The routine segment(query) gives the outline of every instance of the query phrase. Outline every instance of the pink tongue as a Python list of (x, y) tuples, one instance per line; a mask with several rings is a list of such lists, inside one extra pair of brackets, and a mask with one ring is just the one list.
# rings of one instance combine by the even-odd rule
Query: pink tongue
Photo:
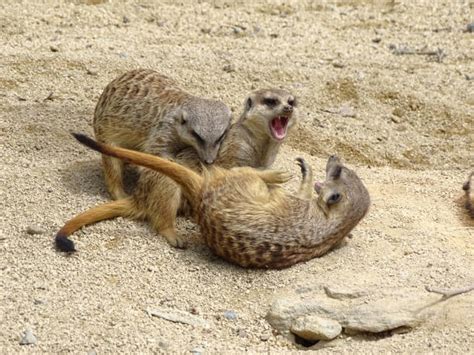
[(274, 131), (276, 138), (280, 139), (285, 137), (285, 127), (282, 122), (282, 119), (279, 117), (277, 117), (272, 120), (272, 127)]

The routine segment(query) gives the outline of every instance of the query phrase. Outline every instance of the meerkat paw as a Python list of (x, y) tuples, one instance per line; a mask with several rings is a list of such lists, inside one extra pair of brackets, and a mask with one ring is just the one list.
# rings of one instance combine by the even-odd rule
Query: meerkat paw
[(275, 170), (268, 170), (259, 172), (260, 179), (261, 178), (266, 182), (264, 183), (271, 184), (282, 184), (288, 182), (293, 176), (289, 173), (285, 171)]
[(185, 241), (184, 237), (178, 235), (174, 229), (168, 229), (160, 231), (160, 234), (165, 237), (165, 238), (170, 245), (176, 248), (185, 249), (187, 246), (186, 239)]

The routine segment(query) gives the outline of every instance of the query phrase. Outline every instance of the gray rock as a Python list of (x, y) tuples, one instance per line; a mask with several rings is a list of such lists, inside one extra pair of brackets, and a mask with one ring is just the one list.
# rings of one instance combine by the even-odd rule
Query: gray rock
[(366, 292), (362, 291), (358, 291), (344, 288), (340, 288), (331, 286), (326, 286), (325, 285), (324, 290), (327, 296), (331, 298), (340, 300), (349, 299), (359, 298), (365, 296)]
[(37, 226), (29, 226), (28, 228), (27, 226), (26, 232), (31, 235), (44, 234), (45, 232), (41, 227)]
[(466, 31), (471, 33), (474, 32), (474, 22), (469, 23), (466, 27)]
[(403, 327), (411, 328), (417, 324), (418, 320), (413, 312), (404, 308), (404, 304), (400, 301), (394, 302), (385, 300), (372, 303), (359, 305), (351, 309), (345, 316), (341, 323), (346, 331), (353, 333), (364, 332), (378, 333)]
[(227, 72), (228, 73), (235, 72), (235, 70), (236, 70), (234, 65), (232, 64), (227, 64), (223, 67), (223, 71)]
[(184, 311), (164, 308), (156, 308), (151, 310), (147, 310), (149, 315), (158, 317), (173, 322), (187, 324), (207, 329), (211, 328), (211, 323), (199, 316)]
[(34, 345), (37, 343), (37, 339), (34, 335), (31, 329), (26, 329), (22, 335), (19, 345)]
[(354, 108), (347, 103), (345, 103), (339, 108), (338, 112), (341, 116), (346, 117), (356, 117), (356, 113)]
[(302, 338), (310, 341), (325, 340), (330, 340), (336, 338), (342, 331), (342, 326), (338, 322), (331, 319), (322, 318), (314, 315), (308, 315), (297, 319), (291, 326), (290, 331), (295, 334)]
[(235, 311), (231, 310), (228, 310), (224, 312), (224, 317), (229, 320), (233, 320), (237, 319), (237, 313)]
[(338, 321), (340, 317), (340, 302), (327, 298), (323, 294), (321, 298), (311, 297), (306, 298), (299, 296), (289, 296), (276, 299), (271, 306), (270, 311), (266, 314), (266, 319), (272, 326), (283, 334), (288, 334), (291, 326), (298, 318), (307, 315), (317, 315), (324, 318), (333, 319)]
[(202, 347), (196, 347), (192, 349), (191, 352), (194, 355), (200, 355), (204, 352), (204, 348)]

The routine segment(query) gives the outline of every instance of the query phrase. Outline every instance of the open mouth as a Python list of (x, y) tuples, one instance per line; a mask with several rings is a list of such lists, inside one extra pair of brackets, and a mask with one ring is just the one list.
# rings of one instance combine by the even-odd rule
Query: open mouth
[(277, 116), (270, 121), (270, 130), (273, 137), (278, 140), (281, 140), (285, 138), (287, 132), (287, 128), (289, 120), (289, 117), (285, 116)]

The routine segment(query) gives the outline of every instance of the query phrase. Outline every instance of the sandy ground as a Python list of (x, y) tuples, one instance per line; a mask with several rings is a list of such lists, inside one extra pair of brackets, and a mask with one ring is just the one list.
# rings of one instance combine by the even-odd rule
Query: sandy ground
[[(460, 287), (474, 283), (474, 226), (464, 219), (455, 201), (474, 162), (474, 64), (473, 34), (463, 31), (473, 18), (473, 1), (273, 1), (259, 2), (229, 1), (52, 1), (0, 1), (0, 122), (1, 126), (0, 353), (74, 353), (191, 352), (260, 352), (297, 351), (295, 346), (272, 332), (264, 318), (273, 297), (288, 290), (329, 285), (363, 288), (374, 293), (382, 289), (407, 289), (407, 293), (423, 291), (425, 286)], [(122, 71), (139, 67), (152, 68), (172, 77), (191, 92), (225, 101), (237, 115), (247, 92), (270, 85), (289, 88), (300, 98), (301, 126), (283, 150), (275, 165), (296, 172), (295, 156), (306, 156), (322, 178), (327, 155), (335, 152), (356, 169), (369, 188), (373, 201), (372, 209), (345, 245), (321, 258), (281, 271), (251, 271), (232, 266), (209, 254), (193, 224), (183, 220), (178, 227), (190, 238), (189, 250), (174, 250), (144, 223), (118, 219), (85, 228), (74, 236), (80, 253), (68, 259), (51, 248), (53, 235), (64, 222), (79, 212), (108, 199), (103, 182), (98, 155), (77, 144), (69, 135), (70, 130), (90, 133), (94, 106), (104, 86)], [(466, 353), (474, 349), (474, 292), (454, 298), (435, 308), (427, 321), (409, 333), (375, 337), (345, 336), (327, 352)], [(150, 317), (145, 310), (158, 306), (196, 312), (214, 324), (209, 331)], [(19, 346), (20, 333), (29, 327), (37, 338), (35, 346)], [(28, 227), (38, 226), (46, 232), (35, 236), (25, 233)], [(429, 54), (396, 55), (395, 51), (408, 49)], [(226, 320), (225, 310), (235, 310), (237, 320)], [(296, 178), (288, 187), (296, 187)]]

